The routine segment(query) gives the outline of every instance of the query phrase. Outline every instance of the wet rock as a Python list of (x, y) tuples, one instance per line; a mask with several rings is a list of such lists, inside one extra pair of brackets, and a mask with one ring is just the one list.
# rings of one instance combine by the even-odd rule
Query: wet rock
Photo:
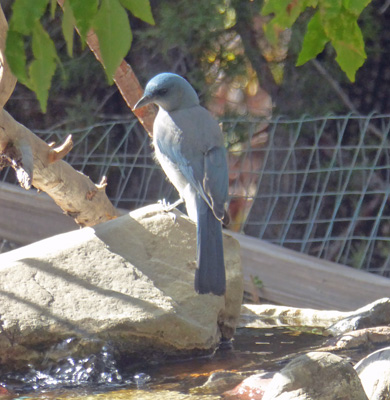
[(374, 352), (362, 359), (362, 360), (354, 366), (359, 376), (366, 394), (370, 400), (388, 400), (390, 397), (390, 347), (387, 347)]
[(383, 298), (351, 312), (343, 312), (332, 310), (317, 310), (306, 308), (298, 308), (268, 304), (248, 304), (242, 305), (239, 327), (254, 328), (261, 328), (269, 326), (294, 326), (313, 327), (328, 328), (323, 332), (329, 335), (336, 336), (353, 330), (372, 327), (390, 325), (390, 298)]
[(362, 329), (345, 333), (336, 337), (332, 338), (328, 340), (325, 346), (321, 350), (331, 351), (338, 350), (343, 350), (357, 348), (366, 348), (370, 346), (390, 342), (390, 328), (388, 325), (383, 327), (378, 327)]
[(334, 336), (347, 332), (360, 329), (381, 326), (390, 325), (390, 298), (382, 298), (359, 309), (340, 320), (328, 328), (327, 331)]
[(264, 394), (263, 400), (333, 400), (337, 399), (350, 400), (368, 400), (357, 374), (351, 364), (339, 357), (330, 353), (322, 352), (311, 352), (304, 355), (299, 356), (294, 359), (275, 375)]
[(154, 390), (152, 391), (140, 390), (125, 389), (121, 390), (111, 391), (107, 393), (89, 394), (81, 394), (76, 396), (71, 392), (60, 396), (50, 397), (50, 392), (47, 393), (47, 398), (54, 398), (57, 400), (69, 400), (70, 398), (73, 400), (159, 400), (163, 399), (176, 400), (220, 400), (220, 396), (210, 395), (191, 395), (169, 390)]
[(73, 338), (75, 357), (84, 351), (81, 343), (96, 343), (108, 341), (122, 354), (137, 354), (145, 357), (159, 355), (193, 354), (213, 351), (222, 336), (229, 338), (233, 335), (240, 311), (243, 285), (238, 241), (225, 234), (224, 241), (227, 276), (227, 292), (225, 296), (197, 295), (193, 287), (195, 267), (196, 240), (195, 225), (179, 211), (168, 213), (162, 212), (160, 206), (155, 205), (140, 209), (109, 222), (56, 236), (10, 252), (0, 255), (0, 365), (6, 363), (9, 369), (26, 363), (39, 364), (45, 356), (45, 351), (68, 338)]
[(253, 375), (243, 381), (233, 389), (229, 391), (224, 392), (222, 396), (224, 400), (262, 400), (265, 392), (267, 388), (272, 380), (274, 373), (262, 373)]
[(218, 371), (211, 374), (205, 383), (201, 386), (199, 386), (190, 390), (190, 393), (195, 394), (195, 393), (200, 394), (218, 394), (222, 392), (228, 388), (232, 387), (239, 382), (242, 381), (242, 377), (239, 373), (228, 371)]
[(270, 326), (293, 326), (316, 327), (326, 328), (349, 315), (351, 313), (332, 310), (318, 310), (306, 308), (299, 308), (284, 306), (269, 304), (243, 304), (241, 310), (241, 314), (239, 323), (239, 327), (252, 328), (262, 328)]

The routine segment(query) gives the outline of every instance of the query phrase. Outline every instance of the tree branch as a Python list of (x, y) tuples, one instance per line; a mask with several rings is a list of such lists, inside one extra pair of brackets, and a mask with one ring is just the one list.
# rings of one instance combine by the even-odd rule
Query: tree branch
[(38, 189), (47, 193), (65, 213), (73, 218), (80, 226), (92, 226), (119, 216), (119, 211), (115, 209), (105, 193), (105, 183), (96, 185), (86, 176), (75, 170), (61, 159), (71, 150), (73, 145), (71, 137), (67, 138), (64, 144), (56, 148), (48, 145), (27, 128), (17, 122), (2, 108), (12, 93), (15, 85), (16, 79), (11, 72), (4, 56), (5, 41), (8, 25), (0, 5), (0, 169), (6, 166), (10, 166), (15, 169), (19, 181), (22, 187), (29, 189), (32, 185)]

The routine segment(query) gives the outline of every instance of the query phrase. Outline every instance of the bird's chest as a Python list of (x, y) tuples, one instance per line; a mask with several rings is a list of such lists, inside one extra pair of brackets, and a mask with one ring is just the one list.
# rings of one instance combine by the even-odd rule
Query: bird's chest
[(190, 118), (180, 117), (177, 115), (171, 115), (163, 110), (160, 110), (154, 124), (154, 145), (157, 157), (159, 157), (159, 154), (163, 155), (169, 159), (175, 164), (185, 164), (198, 157), (204, 152), (204, 144), (197, 134), (197, 130)]
[(181, 171), (189, 164), (189, 158), (193, 157), (191, 156), (192, 151), (189, 146), (188, 141), (182, 129), (175, 124), (173, 122), (169, 117), (161, 118), (160, 114), (160, 119), (156, 118), (154, 129), (153, 142), (155, 151), (155, 155), (157, 159), (168, 178), (181, 194), (188, 182)]

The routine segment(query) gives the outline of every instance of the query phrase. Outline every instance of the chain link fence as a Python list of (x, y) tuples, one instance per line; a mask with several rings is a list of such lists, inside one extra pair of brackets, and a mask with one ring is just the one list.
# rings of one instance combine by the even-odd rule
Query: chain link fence
[[(298, 251), (390, 277), (390, 206), (388, 201), (390, 184), (390, 148), (389, 143), (390, 115), (373, 115), (367, 116), (329, 116), (318, 118), (303, 117), (295, 120), (280, 117), (270, 120), (254, 120), (231, 119), (222, 121), (229, 153), (231, 229)], [(164, 198), (171, 202), (177, 199), (177, 194), (153, 159), (150, 139), (136, 120), (130, 119), (96, 124), (87, 128), (69, 131), (36, 132), (46, 142), (62, 142), (68, 134), (72, 134), (75, 146), (66, 159), (74, 168), (81, 171), (98, 183), (104, 175), (108, 178), (107, 194), (115, 206), (131, 210)], [(4, 170), (0, 176), (1, 180), (14, 181), (13, 170)]]

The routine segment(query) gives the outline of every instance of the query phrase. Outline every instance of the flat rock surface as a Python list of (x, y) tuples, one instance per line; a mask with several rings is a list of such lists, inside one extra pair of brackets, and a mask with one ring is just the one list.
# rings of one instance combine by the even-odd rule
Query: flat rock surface
[(203, 295), (196, 294), (193, 287), (195, 267), (196, 240), (195, 225), (178, 211), (163, 213), (159, 204), (140, 209), (109, 222), (52, 237), (4, 254), (0, 256), (0, 320), (1, 324), (0, 345), (0, 364), (15, 362), (40, 362), (48, 348), (70, 337), (80, 339), (80, 346), (73, 346), (76, 352), (80, 352), (81, 342), (93, 347), (99, 340), (112, 342), (120, 352), (151, 354), (159, 353), (172, 354), (213, 350), (218, 343), (221, 336), (232, 337), (239, 316), (242, 298), (242, 277), (239, 246), (236, 240), (225, 235), (224, 241), (227, 276), (227, 292), (225, 296)]

